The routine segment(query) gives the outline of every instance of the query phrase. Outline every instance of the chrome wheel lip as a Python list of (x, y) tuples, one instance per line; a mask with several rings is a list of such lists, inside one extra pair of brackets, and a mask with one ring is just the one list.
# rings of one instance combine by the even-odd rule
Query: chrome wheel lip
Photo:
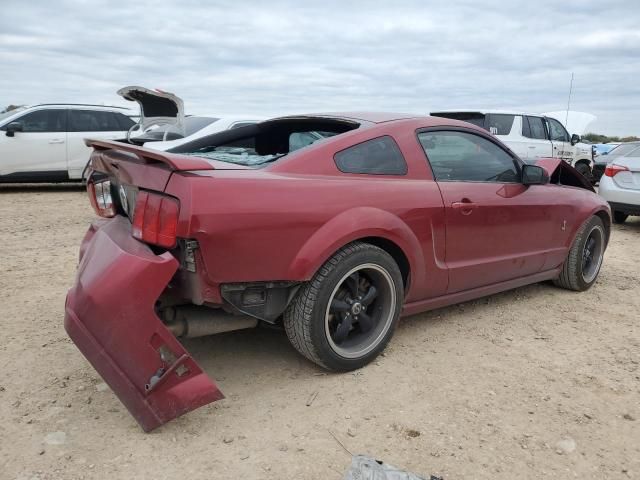
[[(393, 322), (397, 303), (396, 286), (394, 281), (389, 272), (379, 265), (371, 263), (365, 263), (357, 266), (348, 271), (337, 283), (332, 292), (327, 303), (325, 314), (325, 336), (330, 347), (336, 354), (344, 358), (351, 359), (360, 358), (369, 353), (377, 347), (388, 332)], [(368, 339), (365, 345), (356, 350), (343, 348), (336, 344), (332, 338), (329, 325), (330, 323), (330, 310), (331, 304), (335, 296), (339, 289), (349, 276), (357, 271), (373, 270), (381, 274), (387, 284), (389, 290), (390, 300), (387, 305), (383, 305), (383, 311), (379, 321), (374, 328), (378, 329), (379, 325), (383, 323), (382, 327), (374, 338)]]
[(589, 240), (594, 234), (594, 232), (597, 232), (597, 237), (593, 237), (596, 243), (594, 247), (594, 252), (591, 253), (595, 257), (597, 254), (597, 259), (593, 258), (591, 263), (585, 271), (584, 266), (581, 262), (581, 273), (583, 281), (587, 283), (590, 283), (594, 281), (598, 274), (603, 260), (604, 252), (604, 233), (601, 227), (596, 225), (589, 231), (584, 245), (582, 255), (580, 258), (582, 263)]

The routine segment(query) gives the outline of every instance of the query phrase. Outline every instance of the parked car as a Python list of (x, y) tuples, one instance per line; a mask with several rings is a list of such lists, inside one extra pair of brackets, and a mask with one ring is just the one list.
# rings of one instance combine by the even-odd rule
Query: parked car
[(82, 175), (92, 150), (85, 145), (84, 139), (88, 137), (99, 139), (112, 139), (123, 138), (128, 130), (135, 124), (127, 115), (128, 109), (84, 104), (42, 104), (11, 111), (0, 116), (0, 176), (0, 182), (56, 182), (82, 179)]
[(623, 157), (631, 155), (637, 155), (636, 150), (640, 150), (640, 142), (630, 142), (628, 143), (621, 143), (619, 144), (608, 152), (595, 158), (593, 173), (594, 181), (599, 182), (608, 164), (612, 162), (618, 157)]
[[(257, 123), (260, 120), (237, 116), (229, 116), (222, 118), (217, 118), (213, 116), (186, 116), (184, 120), (185, 126), (185, 136), (181, 138), (176, 138), (172, 140), (156, 141), (154, 138), (162, 137), (165, 133), (163, 128), (148, 132), (142, 137), (148, 140), (142, 143), (145, 147), (157, 150), (167, 150), (203, 137), (222, 131), (240, 127)], [(141, 137), (133, 138), (133, 144), (140, 144)]]
[[(93, 207), (101, 218), (93, 223), (82, 242), (78, 275), (66, 301), (65, 328), (71, 338), (145, 430), (152, 429), (184, 413), (223, 396), (177, 339), (267, 324), (282, 325), (293, 346), (308, 359), (329, 370), (346, 371), (363, 367), (386, 348), (401, 315), (409, 315), (549, 279), (569, 290), (584, 291), (595, 283), (609, 238), (610, 209), (582, 175), (560, 159), (543, 159), (528, 165), (485, 129), (454, 120), (383, 113), (348, 113), (277, 118), (202, 138), (165, 152), (117, 142), (94, 141), (88, 190)], [(323, 137), (301, 147), (297, 135), (324, 131)]]
[(598, 144), (593, 144), (592, 147), (594, 149), (594, 153), (595, 157), (608, 154), (609, 152), (619, 145), (621, 144), (619, 143), (600, 143)]
[(629, 216), (640, 216), (640, 142), (634, 142), (621, 145), (612, 151), (606, 157), (611, 160), (606, 166), (604, 174), (600, 179), (599, 194), (609, 202), (613, 214), (613, 218), (616, 223), (624, 223)]
[(213, 116), (185, 116), (183, 99), (172, 93), (159, 90), (153, 90), (137, 86), (126, 86), (116, 92), (125, 99), (138, 103), (140, 110), (137, 127), (130, 132), (127, 138), (130, 143), (158, 150), (166, 150), (183, 144), (221, 131), (244, 126), (256, 123), (259, 120), (239, 116), (220, 118)]
[(432, 112), (431, 115), (465, 121), (481, 127), (495, 135), (524, 161), (533, 164), (537, 159), (549, 157), (561, 158), (587, 178), (590, 178), (593, 162), (593, 154), (591, 146), (580, 142), (579, 134), (570, 135), (560, 121), (548, 116), (537, 114), (530, 114), (519, 112), (478, 110), (450, 111)]

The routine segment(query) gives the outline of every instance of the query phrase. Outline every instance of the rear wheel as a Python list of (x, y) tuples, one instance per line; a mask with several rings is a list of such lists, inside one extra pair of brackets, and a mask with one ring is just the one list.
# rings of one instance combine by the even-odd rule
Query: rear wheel
[(628, 214), (626, 214), (620, 211), (614, 211), (613, 213), (613, 217), (614, 223), (619, 224), (621, 224), (625, 222), (628, 217)]
[(322, 266), (309, 283), (302, 287), (284, 314), (284, 324), (286, 332), (293, 346), (308, 359), (330, 370), (345, 371), (357, 369), (367, 364), (383, 350), (391, 337), (399, 317), (403, 301), (403, 286), (401, 272), (393, 259), (387, 252), (370, 244), (355, 242), (343, 248)]
[(578, 291), (585, 291), (595, 283), (601, 266), (606, 245), (606, 236), (603, 222), (599, 217), (593, 216), (582, 225), (576, 236), (562, 269), (560, 276), (554, 280), (555, 284), (563, 288)]

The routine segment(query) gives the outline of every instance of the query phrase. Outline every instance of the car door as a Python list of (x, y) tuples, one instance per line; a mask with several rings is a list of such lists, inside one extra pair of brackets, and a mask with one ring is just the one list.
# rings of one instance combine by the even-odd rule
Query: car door
[(126, 134), (115, 112), (84, 109), (69, 109), (69, 116), (67, 142), (68, 169), (70, 178), (78, 179), (82, 177), (83, 172), (89, 160), (91, 149), (84, 144), (85, 138), (112, 140), (123, 138)]
[(533, 163), (540, 158), (544, 158), (553, 157), (553, 149), (552, 143), (549, 138), (547, 129), (542, 117), (526, 115), (522, 117), (523, 124), (522, 129), (522, 134), (527, 140), (527, 148), (528, 152), (527, 163)]
[(445, 261), (449, 272), (448, 294), (535, 274), (544, 266), (547, 252), (552, 246), (555, 225), (552, 200), (541, 185), (527, 186), (521, 184), (521, 163), (494, 139), (472, 130), (444, 128), (419, 131), (418, 136), (441, 192), (445, 207), (446, 245)]
[(553, 145), (553, 157), (562, 159), (570, 164), (573, 164), (575, 148), (571, 144), (569, 134), (560, 122), (547, 116), (545, 119), (548, 126), (550, 139)]
[(13, 136), (9, 136), (3, 131), (0, 143), (0, 175), (20, 174), (24, 173), (28, 175), (33, 174), (53, 173), (56, 177), (66, 170), (66, 113), (64, 109), (55, 109), (51, 108), (31, 111), (12, 121), (21, 124), (23, 131), (16, 131)]

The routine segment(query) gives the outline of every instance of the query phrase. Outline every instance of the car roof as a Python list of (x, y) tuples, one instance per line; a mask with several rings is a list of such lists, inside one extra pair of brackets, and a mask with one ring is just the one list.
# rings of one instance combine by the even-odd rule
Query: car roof
[(283, 119), (292, 118), (290, 119), (303, 118), (329, 118), (360, 121), (372, 123), (381, 123), (412, 118), (424, 117), (424, 115), (418, 114), (392, 112), (370, 111), (357, 111), (355, 112), (350, 111), (346, 112), (328, 112), (294, 115), (290, 115), (268, 119), (270, 120)]
[(519, 111), (510, 110), (488, 109), (484, 109), (472, 108), (470, 109), (453, 109), (439, 110), (431, 112), (432, 114), (443, 113), (475, 113), (484, 115), (489, 114), (521, 115), (541, 117), (544, 117), (545, 115), (538, 113), (531, 113)]
[(486, 134), (486, 130), (480, 127), (460, 120), (443, 117), (432, 116), (416, 114), (408, 114), (389, 112), (336, 112), (332, 113), (321, 113), (287, 116), (268, 119), (257, 124), (285, 121), (289, 120), (322, 119), (355, 123), (361, 123), (360, 128), (371, 128), (377, 125), (399, 122), (411, 122), (413, 128), (448, 127), (462, 127), (479, 131)]
[(43, 103), (41, 104), (31, 105), (25, 108), (55, 107), (53, 108), (82, 108), (93, 109), (116, 110), (126, 112), (132, 111), (129, 108), (120, 106), (104, 105), (91, 104), (73, 103)]

